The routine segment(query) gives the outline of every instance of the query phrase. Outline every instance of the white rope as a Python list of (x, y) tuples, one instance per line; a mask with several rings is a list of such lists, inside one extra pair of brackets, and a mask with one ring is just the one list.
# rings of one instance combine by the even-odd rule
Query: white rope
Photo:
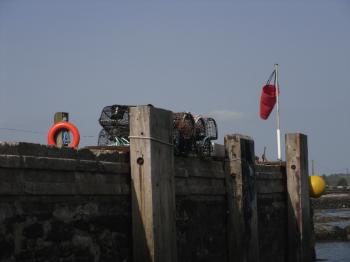
[(163, 144), (173, 147), (174, 145), (171, 143), (167, 142), (163, 140), (158, 139), (153, 137), (143, 136), (130, 136), (127, 138), (132, 139), (147, 139)]

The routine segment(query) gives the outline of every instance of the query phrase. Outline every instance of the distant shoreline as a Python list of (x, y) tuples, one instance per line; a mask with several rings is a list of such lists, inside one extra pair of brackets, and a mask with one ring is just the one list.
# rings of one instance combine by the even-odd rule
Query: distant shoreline
[(314, 214), (313, 219), (314, 219), (315, 237), (317, 242), (330, 241), (350, 241), (350, 192), (340, 192), (338, 193), (332, 193), (326, 194), (321, 197), (317, 199), (312, 199), (312, 206), (314, 210)]
[(311, 200), (313, 209), (333, 209), (350, 208), (350, 194), (349, 190), (344, 192), (338, 193), (334, 193), (326, 194), (319, 198), (316, 198)]
[(350, 209), (327, 209), (325, 210), (316, 210), (314, 216), (314, 222), (315, 238), (317, 242), (332, 241), (350, 241)]

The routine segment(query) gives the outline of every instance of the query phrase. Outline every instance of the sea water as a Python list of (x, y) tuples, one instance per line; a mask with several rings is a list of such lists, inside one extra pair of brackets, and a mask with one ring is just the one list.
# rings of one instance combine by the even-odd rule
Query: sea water
[[(346, 242), (320, 242), (316, 243), (315, 250), (316, 248), (316, 254), (318, 261), (350, 262), (350, 241)], [(350, 209), (330, 209), (326, 210), (317, 210), (314, 215), (329, 217), (335, 216), (340, 220), (331, 222), (326, 222), (325, 224), (337, 226), (344, 228), (350, 224)]]
[(342, 262), (350, 262), (350, 242), (318, 242), (315, 247), (316, 251), (317, 261), (323, 261)]

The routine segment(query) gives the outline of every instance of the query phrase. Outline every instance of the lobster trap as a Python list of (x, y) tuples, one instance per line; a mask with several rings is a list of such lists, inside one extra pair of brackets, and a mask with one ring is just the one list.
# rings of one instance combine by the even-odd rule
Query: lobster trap
[[(201, 116), (194, 116), (190, 113), (186, 112), (180, 112), (178, 113), (173, 113), (173, 135), (174, 153), (177, 155), (185, 155), (194, 154), (205, 157), (209, 157), (213, 151), (212, 144), (212, 140), (216, 140), (218, 137), (218, 131), (216, 123), (213, 118)], [(129, 108), (132, 106), (124, 105), (113, 105), (104, 107), (99, 118), (99, 123), (103, 128), (100, 132), (98, 138), (98, 146), (129, 146), (129, 140), (128, 138), (130, 133), (129, 120)]]
[(218, 131), (216, 122), (213, 118), (201, 116), (195, 116), (195, 127), (196, 133), (195, 131), (196, 137), (195, 135), (196, 153), (199, 155), (205, 157), (209, 157), (213, 151), (212, 144), (212, 140), (216, 140), (218, 137)]
[(129, 140), (123, 137), (112, 135), (109, 133), (104, 129), (103, 129), (99, 132), (98, 141), (98, 146), (129, 146)]
[(129, 126), (129, 106), (125, 105), (113, 105), (104, 107), (101, 113), (99, 120), (100, 125), (104, 128), (99, 132), (98, 142), (99, 146), (129, 146), (129, 141), (128, 139), (130, 131)]
[(217, 127), (216, 122), (213, 118), (198, 116), (193, 117), (190, 113), (183, 112), (181, 113), (174, 113), (174, 128), (173, 132), (174, 142), (174, 150), (175, 154), (180, 155), (196, 154), (205, 157), (209, 157), (213, 151), (212, 144), (212, 140), (216, 140), (218, 137), (218, 131)]
[(192, 114), (185, 112), (179, 113), (173, 113), (173, 133), (174, 153), (181, 156), (181, 154), (186, 155), (194, 150), (195, 143), (195, 122)]

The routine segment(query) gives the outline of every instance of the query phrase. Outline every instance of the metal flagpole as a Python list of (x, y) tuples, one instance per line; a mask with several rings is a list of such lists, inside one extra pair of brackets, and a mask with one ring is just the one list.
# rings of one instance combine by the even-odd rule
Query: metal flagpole
[(280, 161), (282, 160), (281, 153), (281, 142), (280, 125), (280, 121), (279, 102), (279, 92), (278, 73), (278, 64), (275, 64), (275, 84), (276, 92), (277, 116), (276, 115), (277, 121), (277, 128), (276, 132), (277, 138), (277, 150), (278, 160)]

